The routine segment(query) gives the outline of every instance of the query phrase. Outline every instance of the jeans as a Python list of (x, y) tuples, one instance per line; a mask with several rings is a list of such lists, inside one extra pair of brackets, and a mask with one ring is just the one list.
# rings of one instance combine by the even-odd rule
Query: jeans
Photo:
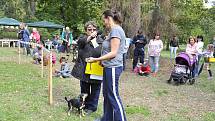
[(198, 55), (198, 60), (196, 62), (194, 70), (195, 76), (198, 76), (200, 69), (201, 65), (200, 67), (200, 62), (202, 55)]
[(80, 81), (81, 93), (87, 93), (88, 95), (85, 102), (85, 109), (92, 110), (93, 112), (97, 110), (98, 103), (101, 86), (101, 83), (89, 83), (84, 81)]
[(133, 70), (137, 65), (139, 57), (140, 59), (140, 63), (142, 63), (143, 65), (144, 61), (144, 48), (136, 48), (134, 49), (134, 53), (133, 66)]
[(156, 73), (157, 71), (158, 73), (159, 65), (159, 58), (161, 57), (157, 56), (149, 56), (149, 61), (152, 72)]
[(30, 48), (28, 44), (24, 43), (23, 46), (23, 54), (26, 55), (24, 54), (28, 55), (32, 55), (31, 54)]
[(171, 60), (172, 59), (172, 55), (174, 52), (174, 58), (176, 58), (176, 55), (178, 47), (170, 47), (170, 52), (171, 50), (170, 55)]

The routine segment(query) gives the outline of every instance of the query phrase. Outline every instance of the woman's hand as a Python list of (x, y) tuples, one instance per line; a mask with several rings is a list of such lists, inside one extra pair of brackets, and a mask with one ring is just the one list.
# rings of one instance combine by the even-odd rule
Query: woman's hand
[(89, 63), (92, 63), (98, 61), (98, 59), (97, 58), (89, 57), (88, 59), (87, 57), (85, 61)]
[(91, 39), (94, 38), (97, 36), (97, 31), (94, 31), (94, 32), (89, 35), (91, 36), (88, 36), (87, 41), (93, 40)]

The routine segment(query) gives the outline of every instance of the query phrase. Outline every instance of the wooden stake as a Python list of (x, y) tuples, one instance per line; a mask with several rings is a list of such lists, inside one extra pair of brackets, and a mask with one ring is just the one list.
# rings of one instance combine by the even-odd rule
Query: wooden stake
[(50, 52), (49, 63), (49, 74), (48, 87), (49, 103), (51, 106), (53, 103), (52, 89), (52, 52)]
[(41, 77), (43, 78), (44, 69), (43, 62), (43, 45), (41, 48)]
[(21, 54), (20, 50), (20, 46), (21, 42), (19, 42), (18, 45), (18, 52), (19, 56), (18, 54), (19, 58), (18, 56), (19, 61), (18, 61), (20, 65), (21, 61), (21, 55), (19, 54)]

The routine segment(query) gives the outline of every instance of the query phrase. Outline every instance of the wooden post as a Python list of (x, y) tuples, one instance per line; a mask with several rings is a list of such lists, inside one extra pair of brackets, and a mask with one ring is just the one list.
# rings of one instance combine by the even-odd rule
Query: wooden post
[(50, 52), (50, 53), (49, 57), (50, 55), (49, 60), (49, 74), (48, 87), (49, 103), (51, 106), (53, 103), (52, 89), (52, 52)]
[(19, 40), (18, 45), (18, 50), (19, 58), (18, 56), (19, 61), (19, 65), (21, 62), (21, 57), (20, 52), (21, 54), (20, 49), (21, 42)]
[(41, 77), (43, 78), (44, 69), (43, 62), (43, 46), (41, 46)]

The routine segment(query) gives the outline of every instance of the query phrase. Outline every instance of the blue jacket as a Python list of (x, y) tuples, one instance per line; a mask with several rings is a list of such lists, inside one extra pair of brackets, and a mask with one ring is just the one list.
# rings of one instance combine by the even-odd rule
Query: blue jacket
[(23, 32), (23, 36), (22, 41), (27, 42), (31, 41), (30, 40), (29, 35), (30, 37), (30, 33), (28, 29), (24, 29)]

